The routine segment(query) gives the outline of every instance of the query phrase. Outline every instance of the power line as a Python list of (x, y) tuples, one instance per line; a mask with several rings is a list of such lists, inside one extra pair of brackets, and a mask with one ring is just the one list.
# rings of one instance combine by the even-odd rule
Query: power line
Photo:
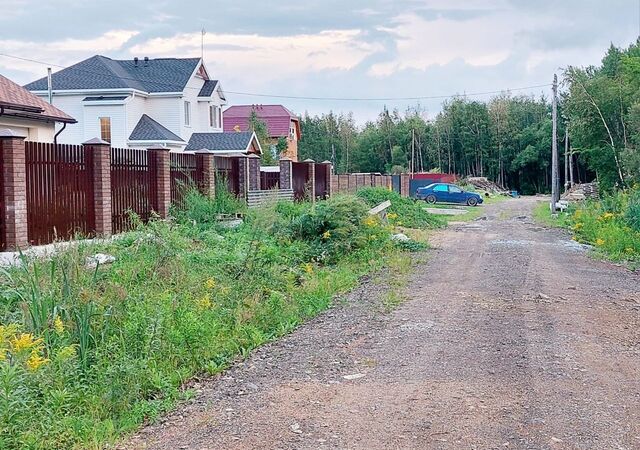
[[(506, 92), (521, 91), (552, 86), (550, 83), (521, 87), (511, 88), (489, 91), (458, 94), (399, 97), (335, 97), (303, 96), (283, 95), (235, 91), (225, 90), (226, 93), (245, 96), (263, 98), (272, 98), (296, 100), (327, 101), (341, 101), (360, 102), (373, 101), (377, 102), (386, 101), (407, 101), (430, 100), (440, 100), (452, 98), (476, 96), (499, 94)], [(176, 85), (169, 83), (165, 83), (153, 80), (145, 80), (137, 78), (120, 76), (113, 74), (88, 70), (79, 68), (73, 69), (99, 76), (139, 82), (151, 82), (157, 85), (171, 87), (176, 87)], [(0, 56), (37, 64), (64, 69), (69, 67), (51, 63), (4, 53), (0, 53)], [(186, 89), (200, 90), (198, 88), (185, 86)]]

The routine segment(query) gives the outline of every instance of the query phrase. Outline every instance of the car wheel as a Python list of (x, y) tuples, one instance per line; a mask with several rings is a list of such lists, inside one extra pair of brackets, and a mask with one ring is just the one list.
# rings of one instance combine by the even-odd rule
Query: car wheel
[(433, 195), (428, 195), (425, 200), (426, 200), (427, 203), (434, 204), (436, 203), (436, 197)]
[(467, 200), (467, 205), (473, 207), (477, 205), (478, 201), (476, 198), (475, 198), (472, 197)]

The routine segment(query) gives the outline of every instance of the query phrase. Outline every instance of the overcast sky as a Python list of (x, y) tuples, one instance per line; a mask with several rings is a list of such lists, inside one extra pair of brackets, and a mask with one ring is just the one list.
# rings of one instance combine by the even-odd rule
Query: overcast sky
[[(206, 28), (204, 58), (211, 76), (220, 80), (226, 91), (313, 97), (362, 98), (417, 97), (484, 92), (550, 83), (554, 72), (565, 66), (598, 64), (609, 43), (626, 46), (637, 38), (639, 25), (638, 0), (347, 0), (244, 0), (224, 1), (124, 0), (96, 1), (74, 0), (0, 0), (0, 52), (65, 66), (99, 53), (112, 58), (200, 56), (201, 28)], [(353, 111), (359, 121), (374, 118), (384, 105), (403, 110), (417, 101), (285, 100), (228, 93), (229, 104), (282, 103), (298, 113)], [(0, 73), (22, 84), (46, 75), (46, 66), (0, 56)], [(430, 116), (438, 112), (441, 99), (420, 101)], [(540, 94), (550, 88), (536, 88), (521, 92)]]

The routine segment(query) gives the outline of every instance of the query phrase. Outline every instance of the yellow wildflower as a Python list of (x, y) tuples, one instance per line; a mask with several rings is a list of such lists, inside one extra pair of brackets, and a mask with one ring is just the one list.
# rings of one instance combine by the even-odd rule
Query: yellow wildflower
[(5, 349), (0, 349), (0, 362), (5, 361), (7, 357), (7, 354)]
[(216, 285), (216, 283), (214, 279), (212, 278), (208, 278), (205, 283), (205, 287), (210, 290), (214, 289)]
[(403, 222), (402, 221), (398, 221), (397, 220), (396, 225), (399, 226), (403, 225)]
[(369, 217), (365, 218), (363, 222), (366, 226), (371, 227), (375, 226), (376, 224), (376, 219), (372, 216), (367, 216)]
[(331, 233), (329, 231), (325, 231), (322, 236), (323, 240), (324, 238), (325, 240), (330, 238), (331, 237)]
[(19, 328), (19, 324), (11, 324), (7, 325), (0, 325), (0, 344), (6, 341), (7, 341), (16, 334)]
[(634, 253), (634, 249), (630, 247), (627, 247), (625, 250), (625, 252), (629, 254), (633, 254)]
[(394, 213), (389, 213), (387, 216), (387, 217), (389, 220), (393, 220), (398, 218), (398, 214)]
[(575, 211), (574, 216), (576, 218), (581, 218), (583, 213), (583, 211), (579, 209)]
[(583, 223), (577, 223), (573, 226), (573, 230), (576, 231), (578, 231), (582, 229), (584, 225)]
[(308, 274), (312, 274), (313, 272), (313, 265), (310, 263), (305, 263), (303, 266), (303, 270)]
[(600, 238), (596, 239), (596, 245), (599, 246), (603, 246), (605, 244), (605, 240)]
[(212, 307), (212, 302), (209, 294), (205, 294), (204, 296), (197, 300), (196, 304), (197, 304), (198, 308), (203, 309), (208, 309)]
[(32, 371), (36, 371), (37, 370), (43, 365), (49, 362), (49, 360), (42, 357), (41, 357), (37, 351), (32, 351), (31, 354), (26, 363), (27, 368)]
[(55, 331), (58, 335), (61, 335), (64, 331), (64, 324), (60, 316), (56, 316), (54, 320), (53, 327)]
[(33, 335), (29, 333), (23, 333), (18, 336), (14, 336), (11, 341), (11, 345), (14, 351), (18, 353), (25, 350), (29, 350), (40, 347), (42, 343), (42, 338), (34, 339)]
[(74, 345), (70, 345), (65, 347), (60, 348), (57, 352), (57, 358), (60, 360), (64, 361), (69, 360), (75, 357), (76, 355), (76, 346)]

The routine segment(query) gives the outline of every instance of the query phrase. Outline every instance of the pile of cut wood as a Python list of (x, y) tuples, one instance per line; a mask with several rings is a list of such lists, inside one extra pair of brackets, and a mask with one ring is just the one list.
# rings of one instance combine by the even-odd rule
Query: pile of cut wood
[(485, 177), (467, 177), (461, 182), (464, 183), (469, 184), (482, 191), (483, 191), (495, 194), (508, 194), (508, 191), (498, 185), (494, 182), (489, 180)]
[(581, 201), (587, 199), (599, 199), (599, 189), (597, 181), (592, 183), (576, 184), (563, 195), (562, 199), (569, 201)]

